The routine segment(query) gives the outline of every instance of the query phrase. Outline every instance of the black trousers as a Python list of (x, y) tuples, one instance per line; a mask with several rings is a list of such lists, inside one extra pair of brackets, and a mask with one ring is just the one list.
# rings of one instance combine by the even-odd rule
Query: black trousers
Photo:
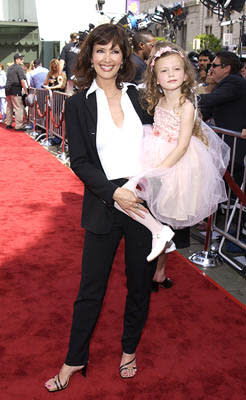
[(156, 261), (149, 263), (145, 260), (151, 249), (152, 236), (149, 230), (120, 211), (114, 209), (112, 210), (114, 221), (111, 232), (107, 234), (96, 234), (86, 231), (83, 253), (82, 264), (82, 276), (81, 283), (77, 299), (74, 304), (74, 310), (70, 340), (68, 353), (65, 362), (67, 365), (74, 366), (87, 364), (89, 357), (89, 349), (90, 339), (98, 318), (107, 286), (108, 279), (110, 274), (115, 253), (121, 239), (124, 235), (125, 241), (125, 256), (127, 283), (128, 294), (126, 300), (122, 341), (123, 352), (131, 354), (135, 352), (141, 336), (148, 314), (152, 278), (156, 268)]

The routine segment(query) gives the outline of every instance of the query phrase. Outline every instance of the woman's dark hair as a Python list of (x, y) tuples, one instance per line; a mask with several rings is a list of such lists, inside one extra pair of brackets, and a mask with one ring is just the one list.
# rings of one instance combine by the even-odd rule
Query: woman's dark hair
[(116, 86), (120, 89), (122, 82), (130, 82), (135, 75), (135, 69), (134, 65), (130, 59), (131, 50), (127, 35), (124, 28), (116, 24), (107, 23), (98, 26), (92, 30), (83, 43), (77, 60), (77, 64), (74, 71), (75, 73), (77, 87), (81, 90), (89, 87), (96, 76), (96, 72), (91, 66), (91, 61), (93, 49), (96, 44), (102, 45), (106, 45), (112, 41), (112, 47), (119, 45), (123, 55), (123, 64), (121, 69), (119, 70), (116, 81)]

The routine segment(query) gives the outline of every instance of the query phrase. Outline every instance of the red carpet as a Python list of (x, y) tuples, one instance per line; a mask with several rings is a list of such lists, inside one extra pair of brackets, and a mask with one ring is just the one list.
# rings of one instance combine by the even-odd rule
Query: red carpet
[(0, 393), (3, 400), (42, 400), (54, 397), (69, 400), (117, 400), (246, 400), (245, 374), (246, 368), (246, 357), (245, 310), (214, 285), (186, 260), (176, 252), (170, 258), (168, 270), (176, 285), (170, 290), (161, 290), (152, 296), (150, 314), (137, 354), (138, 374), (134, 380), (121, 380), (118, 374), (121, 349), (120, 344), (125, 291), (125, 282), (122, 249), (123, 244), (117, 253), (102, 313), (92, 340), (90, 362), (86, 379), (76, 375), (71, 379), (71, 383), (65, 391), (55, 394), (49, 394), (43, 386), (44, 381), (56, 374), (64, 359), (66, 351), (72, 314), (72, 306), (79, 284), (82, 235), (80, 224), (82, 186), (73, 173), (24, 133), (9, 131), (0, 128), (1, 189), (0, 194), (1, 213), (0, 217), (1, 243), (0, 293), (1, 315), (1, 344)]

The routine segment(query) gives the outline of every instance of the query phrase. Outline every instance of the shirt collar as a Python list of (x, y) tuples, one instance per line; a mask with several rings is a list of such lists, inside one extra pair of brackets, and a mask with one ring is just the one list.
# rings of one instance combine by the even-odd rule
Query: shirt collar
[[(94, 92), (102, 90), (97, 84), (95, 79), (94, 79), (91, 85), (86, 94), (86, 98), (88, 98), (88, 96)], [(123, 82), (122, 85), (122, 94), (123, 94), (127, 91), (128, 87), (129, 86), (133, 86), (138, 87), (135, 84), (126, 82)]]

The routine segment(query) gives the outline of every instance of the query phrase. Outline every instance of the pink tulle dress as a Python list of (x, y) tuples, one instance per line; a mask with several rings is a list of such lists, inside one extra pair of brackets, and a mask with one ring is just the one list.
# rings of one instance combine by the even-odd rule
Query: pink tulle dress
[(167, 110), (157, 105), (155, 111), (153, 126), (147, 124), (144, 129), (143, 149), (142, 154), (143, 173), (132, 179), (137, 183), (136, 194), (141, 198), (146, 201), (151, 212), (159, 221), (169, 225), (175, 229), (179, 229), (196, 224), (216, 211), (219, 203), (226, 201), (227, 197), (223, 176), (228, 165), (230, 157), (230, 149), (218, 136), (212, 129), (202, 122), (202, 129), (208, 140), (207, 146), (199, 138), (192, 136), (188, 149), (182, 158), (171, 168), (156, 168), (176, 146), (180, 128), (180, 116), (173, 111)]

